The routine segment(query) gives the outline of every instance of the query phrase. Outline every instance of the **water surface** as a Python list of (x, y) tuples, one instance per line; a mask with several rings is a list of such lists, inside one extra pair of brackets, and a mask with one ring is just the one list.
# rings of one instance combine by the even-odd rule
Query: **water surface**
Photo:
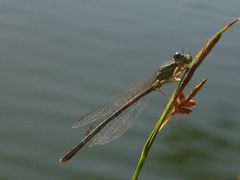
[[(59, 157), (75, 144), (79, 142), (84, 132), (80, 129), (72, 130), (71, 125), (86, 113), (109, 100), (116, 94), (149, 75), (153, 73), (159, 65), (172, 58), (175, 51), (189, 51), (194, 55), (208, 38), (221, 27), (239, 15), (239, 1), (235, 0), (225, 1), (198, 1), (182, 0), (158, 1), (154, 0), (146, 1), (124, 0), (120, 1), (106, 0), (71, 1), (55, 0), (50, 1), (2, 0), (0, 4), (0, 66), (1, 98), (0, 105), (1, 109), (0, 152), (0, 179), (130, 179), (138, 160), (141, 150), (146, 139), (167, 102), (167, 98), (155, 92), (147, 97), (148, 102), (147, 106), (132, 128), (122, 137), (110, 144), (83, 150), (63, 167), (58, 162)], [(140, 179), (235, 179), (240, 172), (240, 149), (239, 92), (240, 88), (239, 79), (240, 75), (239, 50), (239, 23), (225, 34), (220, 42), (199, 70), (194, 79), (192, 85), (208, 76), (209, 81), (198, 96), (198, 106), (191, 115), (175, 119), (159, 134), (140, 175)]]

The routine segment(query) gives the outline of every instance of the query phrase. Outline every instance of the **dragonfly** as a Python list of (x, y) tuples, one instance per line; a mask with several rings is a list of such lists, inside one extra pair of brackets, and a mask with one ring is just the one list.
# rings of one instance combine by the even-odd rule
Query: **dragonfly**
[(85, 135), (81, 141), (69, 151), (60, 159), (60, 163), (63, 163), (71, 159), (78, 151), (84, 147), (90, 147), (94, 145), (99, 145), (108, 143), (116, 139), (129, 129), (133, 122), (143, 109), (145, 105), (145, 96), (151, 92), (156, 91), (160, 91), (161, 86), (166, 83), (173, 82), (178, 82), (181, 80), (179, 77), (182, 72), (187, 70), (189, 66), (192, 61), (192, 56), (188, 53), (182, 53), (176, 52), (173, 57), (170, 63), (160, 66), (155, 73), (151, 76), (141, 81), (134, 86), (120, 94), (104, 105), (96, 109), (83, 117), (73, 125), (73, 128), (77, 128), (85, 126), (88, 126), (88, 128)]

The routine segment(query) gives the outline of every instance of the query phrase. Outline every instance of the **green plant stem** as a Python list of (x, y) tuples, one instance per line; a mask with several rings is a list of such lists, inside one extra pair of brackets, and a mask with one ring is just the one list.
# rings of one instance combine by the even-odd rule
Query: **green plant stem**
[(159, 120), (154, 127), (144, 146), (138, 163), (134, 173), (132, 177), (132, 180), (137, 180), (137, 179), (142, 168), (149, 151), (159, 131), (159, 130), (164, 122), (164, 121), (169, 113), (172, 105), (173, 99), (174, 95), (175, 97), (176, 92), (174, 92), (172, 97), (168, 103), (165, 110), (161, 116)]
[(234, 24), (238, 21), (240, 21), (240, 17), (234, 20), (230, 23), (225, 26), (219, 31), (213, 35), (205, 45), (198, 53), (194, 59), (191, 65), (191, 69), (187, 76), (184, 80), (182, 84), (181, 82), (178, 87), (174, 92), (165, 109), (163, 113), (158, 121), (154, 127), (144, 146), (138, 163), (134, 173), (132, 177), (132, 180), (137, 180), (137, 179), (142, 168), (149, 151), (159, 131), (162, 127), (165, 121), (171, 110), (173, 101), (177, 95), (177, 93), (183, 91), (191, 79), (195, 71), (198, 67), (203, 61), (212, 49), (220, 39), (222, 34), (226, 31)]

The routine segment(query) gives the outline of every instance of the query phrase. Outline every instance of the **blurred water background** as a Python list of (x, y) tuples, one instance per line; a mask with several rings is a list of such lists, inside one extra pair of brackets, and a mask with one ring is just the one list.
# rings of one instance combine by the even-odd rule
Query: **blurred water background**
[[(153, 93), (147, 97), (147, 106), (129, 131), (116, 141), (106, 145), (83, 150), (63, 167), (59, 164), (58, 159), (75, 144), (79, 142), (83, 134), (83, 129), (71, 129), (72, 124), (86, 113), (109, 100), (114, 96), (154, 72), (159, 65), (172, 58), (175, 51), (187, 51), (195, 55), (207, 39), (226, 23), (239, 16), (240, 0), (201, 1), (193, 0), (152, 0), (148, 1), (138, 0), (91, 0), (85, 1), (67, 0), (0, 0), (0, 7), (0, 119), (0, 179), (40, 179), (49, 180), (56, 179), (60, 180), (79, 179), (130, 179), (136, 166), (141, 150), (146, 139), (161, 113), (168, 100), (159, 93)], [(202, 79), (208, 76), (209, 80), (197, 98), (198, 105), (190, 116), (180, 116), (169, 123), (157, 138), (140, 175), (139, 179), (235, 179), (240, 173), (240, 114), (239, 95), (240, 87), (239, 34), (240, 26), (238, 23), (226, 34), (198, 71), (192, 83), (192, 87)], [(165, 91), (171, 96), (169, 91), (165, 87)]]

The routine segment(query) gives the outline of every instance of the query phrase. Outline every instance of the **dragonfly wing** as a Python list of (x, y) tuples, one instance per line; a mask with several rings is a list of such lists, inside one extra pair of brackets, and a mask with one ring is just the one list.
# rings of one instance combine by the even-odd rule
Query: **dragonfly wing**
[(100, 107), (99, 107), (93, 111), (83, 117), (72, 126), (74, 128), (78, 128), (83, 126), (88, 125), (97, 121), (101, 121), (99, 120), (104, 119), (110, 115), (113, 110), (114, 109), (115, 109), (117, 104), (112, 103), (113, 101), (113, 100), (108, 103)]
[(120, 94), (114, 98), (108, 103), (96, 109), (88, 114), (82, 118), (77, 122), (73, 125), (73, 128), (77, 128), (94, 123), (99, 123), (103, 121), (113, 114), (113, 112), (114, 112), (119, 109), (119, 108), (125, 104), (133, 97), (140, 93), (145, 91), (148, 88), (154, 83), (156, 82), (156, 74), (153, 75), (145, 79), (126, 91)]
[[(116, 139), (128, 130), (128, 128), (130, 128), (134, 121), (142, 111), (145, 106), (146, 102), (144, 98), (143, 98), (125, 110), (118, 116), (105, 126), (99, 133), (95, 135), (87, 145), (89, 147), (93, 146), (98, 144), (99, 145), (108, 143)], [(96, 127), (91, 127), (94, 128)]]

